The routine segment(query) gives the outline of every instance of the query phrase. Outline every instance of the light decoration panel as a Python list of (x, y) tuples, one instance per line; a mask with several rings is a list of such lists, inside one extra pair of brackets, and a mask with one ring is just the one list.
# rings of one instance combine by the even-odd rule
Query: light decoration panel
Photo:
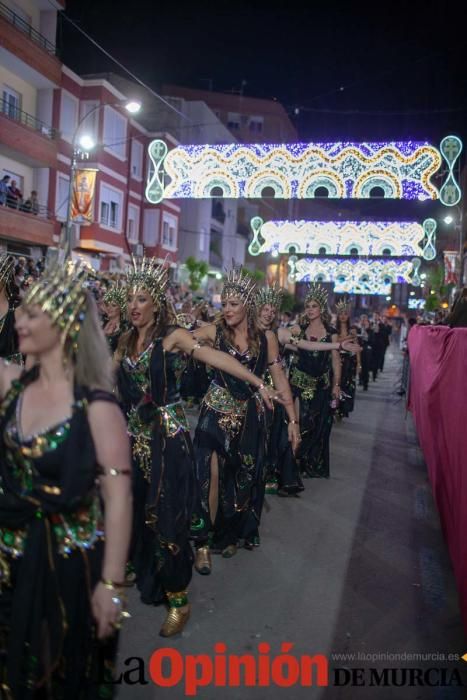
[(332, 282), (336, 293), (389, 295), (391, 291), (391, 284), (402, 283), (419, 284), (418, 271), (420, 260), (391, 260), (327, 259), (314, 259), (306, 258), (298, 259), (293, 255), (289, 259), (290, 274), (289, 280), (295, 282)]
[(148, 150), (152, 165), (146, 191), (146, 198), (155, 205), (165, 198), (198, 198), (221, 197), (234, 199), (242, 197), (259, 198), (267, 196), (266, 187), (275, 198), (302, 199), (317, 197), (365, 199), (374, 196), (396, 199), (439, 199), (439, 190), (430, 180), (442, 164), (442, 155), (437, 148), (425, 142), (413, 141), (356, 143), (352, 142), (265, 144), (180, 145), (169, 151), (164, 141), (154, 140)]
[(428, 219), (422, 225), (416, 222), (352, 221), (269, 221), (265, 223), (260, 217), (254, 217), (251, 221), (253, 238), (249, 246), (249, 253), (254, 256), (264, 253), (276, 252), (282, 254), (385, 256), (409, 257), (422, 256), (431, 259), (437, 254), (434, 247), (435, 241), (436, 220)]

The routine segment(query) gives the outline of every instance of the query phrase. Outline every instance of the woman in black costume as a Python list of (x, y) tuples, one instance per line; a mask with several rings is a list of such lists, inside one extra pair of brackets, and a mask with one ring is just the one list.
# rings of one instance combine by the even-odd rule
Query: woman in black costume
[(121, 337), (116, 355), (119, 364), (118, 379), (120, 399), (128, 418), (128, 430), (132, 440), (133, 462), (134, 518), (131, 559), (142, 601), (149, 604), (168, 602), (169, 611), (160, 631), (162, 637), (172, 636), (182, 631), (190, 615), (187, 590), (192, 574), (193, 556), (189, 539), (193, 506), (196, 499), (195, 471), (188, 425), (180, 399), (179, 379), (183, 366), (182, 357), (183, 353), (251, 383), (270, 406), (269, 392), (260, 379), (248, 371), (227, 354), (205, 347), (186, 330), (174, 325), (174, 316), (165, 294), (168, 283), (167, 270), (146, 258), (136, 263), (128, 273), (128, 311), (132, 329)]
[[(341, 399), (338, 407), (336, 411), (336, 417), (342, 418), (348, 417), (354, 409), (357, 368), (359, 364), (357, 356), (343, 349), (340, 351), (341, 365)], [(350, 336), (351, 332), (350, 321), (350, 302), (345, 298), (336, 303), (337, 320), (336, 323), (338, 340), (341, 341)]]
[(112, 284), (105, 293), (103, 297), (103, 301), (105, 312), (107, 319), (103, 328), (106, 337), (112, 354), (116, 351), (120, 337), (127, 327), (125, 322), (127, 306), (127, 291), (123, 284), (119, 282)]
[[(309, 477), (329, 477), (329, 443), (333, 417), (333, 408), (337, 407), (340, 395), (341, 364), (338, 349), (329, 352), (305, 351), (299, 348), (291, 367), (289, 380), (298, 404), (302, 443), (297, 457), (303, 474)], [(305, 299), (305, 317), (302, 324), (293, 328), (292, 333), (294, 339), (301, 339), (326, 343), (338, 343), (336, 331), (329, 324), (329, 315), (327, 307), (327, 291), (320, 284), (312, 283)]]
[[(131, 522), (130, 453), (124, 418), (111, 393), (110, 359), (93, 300), (85, 288), (86, 272), (71, 265), (56, 269), (33, 284), (23, 302), (22, 311), (17, 321), (21, 353), (34, 355), (39, 364), (23, 375), (19, 367), (0, 365), (0, 393), (4, 399), (0, 414), (0, 628), (1, 632), (0, 675), (1, 697), (28, 700), (45, 697), (86, 700), (112, 696), (111, 674), (116, 652), (116, 637), (112, 636), (126, 614), (123, 608), (123, 585)], [(103, 517), (96, 485), (98, 476), (105, 512)]]
[(6, 254), (0, 254), (0, 358), (21, 364), (21, 356), (18, 352), (18, 340), (15, 328), (15, 313), (14, 308), (13, 279), (15, 266), (13, 258)]
[[(220, 552), (227, 558), (235, 554), (239, 543), (251, 550), (259, 541), (259, 524), (265, 489), (264, 472), (267, 431), (265, 406), (258, 396), (253, 393), (245, 381), (241, 381), (223, 371), (217, 371), (203, 401), (194, 441), (198, 483), (201, 496), (199, 528), (194, 534), (197, 546), (196, 569), (206, 575), (211, 572), (210, 537), (212, 550)], [(298, 447), (299, 439), (298, 425), (289, 385), (282, 368), (277, 339), (271, 331), (264, 333), (257, 326), (255, 302), (255, 283), (240, 269), (234, 269), (229, 274), (221, 292), (222, 316), (218, 323), (198, 329), (194, 335), (235, 358), (262, 381), (268, 367), (274, 385), (282, 397), (289, 421), (287, 431), (294, 450)]]

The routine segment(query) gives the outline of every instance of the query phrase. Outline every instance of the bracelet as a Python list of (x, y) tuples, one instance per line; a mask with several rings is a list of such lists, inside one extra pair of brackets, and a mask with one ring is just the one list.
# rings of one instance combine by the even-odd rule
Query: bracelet
[(196, 350), (202, 348), (202, 345), (199, 340), (197, 341), (196, 341), (192, 348), (190, 355), (190, 359), (192, 358), (195, 351)]
[(110, 590), (117, 591), (123, 588), (130, 587), (132, 586), (132, 583), (129, 583), (125, 581), (121, 582), (115, 582), (109, 579), (101, 578), (100, 581), (104, 586), (106, 588)]
[(289, 420), (289, 424), (297, 424), (298, 426), (299, 422), (299, 421), (294, 419), (293, 420)]
[(291, 334), (290, 338), (289, 343), (298, 347), (300, 340), (299, 336), (298, 336)]
[(265, 389), (265, 387), (264, 383), (262, 383), (257, 387), (256, 392), (257, 393), (258, 393)]

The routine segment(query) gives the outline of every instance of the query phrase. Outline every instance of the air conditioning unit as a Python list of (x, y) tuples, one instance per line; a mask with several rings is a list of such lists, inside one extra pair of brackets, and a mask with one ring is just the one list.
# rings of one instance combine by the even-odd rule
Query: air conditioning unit
[(142, 257), (144, 254), (144, 249), (143, 245), (138, 243), (139, 244), (131, 244), (131, 249), (132, 255), (139, 257)]

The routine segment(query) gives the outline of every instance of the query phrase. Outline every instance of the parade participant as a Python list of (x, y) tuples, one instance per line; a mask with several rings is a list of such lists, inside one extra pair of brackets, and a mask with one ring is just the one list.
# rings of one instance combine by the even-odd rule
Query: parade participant
[[(298, 348), (290, 373), (289, 380), (298, 403), (302, 443), (297, 456), (303, 475), (311, 477), (329, 477), (329, 442), (333, 418), (333, 408), (337, 408), (340, 395), (341, 364), (338, 350), (332, 350), (331, 353), (314, 351), (310, 352)], [(336, 332), (329, 324), (329, 313), (327, 307), (328, 294), (325, 288), (316, 283), (312, 283), (305, 298), (305, 313), (302, 323), (292, 329), (291, 341), (310, 340), (317, 342), (338, 342)]]
[(131, 559), (142, 601), (148, 604), (169, 603), (169, 611), (160, 631), (161, 636), (171, 636), (182, 631), (190, 615), (187, 590), (192, 574), (193, 555), (189, 539), (193, 505), (196, 495), (194, 462), (188, 425), (179, 396), (179, 377), (183, 365), (181, 360), (184, 353), (249, 383), (270, 406), (269, 392), (259, 377), (251, 373), (232, 357), (209, 347), (205, 347), (186, 330), (174, 325), (175, 316), (166, 295), (169, 280), (167, 270), (152, 259), (145, 258), (134, 262), (127, 275), (129, 319), (132, 328), (120, 338), (115, 358), (119, 364), (118, 383), (120, 398), (128, 417), (128, 430), (132, 440), (133, 466), (134, 516)]
[(103, 305), (107, 319), (103, 329), (112, 353), (116, 351), (119, 339), (122, 334), (125, 330), (126, 322), (125, 324), (127, 305), (127, 292), (125, 286), (120, 282), (116, 282), (110, 286), (103, 296)]
[(360, 365), (359, 384), (362, 386), (364, 391), (368, 391), (369, 379), (374, 364), (373, 359), (373, 331), (368, 316), (365, 314), (360, 317), (358, 340), (361, 347), (360, 360), (361, 360)]
[[(266, 483), (265, 490), (267, 494), (277, 494), (281, 496), (296, 495), (304, 489), (289, 437), (287, 416), (284, 406), (279, 404), (273, 407), (268, 434), (267, 449), (265, 459), (265, 477)], [(264, 332), (269, 331), (277, 333), (278, 329), (278, 315), (282, 301), (283, 290), (278, 286), (268, 287), (259, 290), (257, 295), (256, 302), (259, 328)], [(266, 375), (266, 382), (272, 385), (272, 378), (268, 368)]]
[[(356, 386), (356, 378), (357, 368), (359, 364), (357, 356), (343, 349), (340, 351), (341, 365), (341, 398), (335, 415), (340, 419), (347, 417), (354, 410), (354, 406)], [(336, 324), (338, 341), (342, 341), (350, 336), (350, 302), (346, 297), (336, 303), (336, 307), (337, 319)]]
[[(223, 371), (217, 371), (203, 401), (194, 440), (199, 488), (201, 492), (201, 520), (204, 526), (196, 533), (197, 545), (196, 569), (201, 573), (209, 573), (211, 568), (209, 536), (212, 533), (212, 549), (227, 558), (235, 555), (239, 541), (248, 549), (259, 543), (258, 529), (264, 490), (264, 466), (267, 430), (264, 401), (250, 390), (248, 384)], [(198, 329), (194, 335), (235, 358), (262, 382), (268, 365), (274, 385), (283, 397), (288, 418), (288, 436), (295, 451), (299, 442), (298, 425), (288, 383), (281, 366), (277, 339), (271, 331), (262, 332), (257, 325), (255, 303), (255, 282), (240, 268), (230, 270), (221, 292), (222, 315), (218, 322)]]
[(14, 296), (13, 292), (15, 263), (13, 258), (5, 253), (0, 256), (0, 358), (19, 363), (21, 362), (21, 356), (18, 352), (18, 340), (14, 323), (15, 314), (14, 307)]
[[(5, 646), (1, 653), (0, 683), (6, 697), (24, 700), (38, 697), (41, 689), (47, 697), (74, 699), (108, 697), (112, 695), (111, 672), (116, 653), (116, 632), (125, 616), (123, 586), (131, 522), (130, 453), (124, 418), (111, 392), (110, 356), (101, 330), (94, 301), (86, 289), (86, 271), (70, 263), (52, 270), (31, 286), (23, 302), (17, 322), (21, 353), (39, 360), (32, 370), (22, 374), (19, 366), (2, 364), (0, 368), (0, 394), (4, 398), (0, 414), (0, 467), (2, 488), (0, 494), (0, 628)], [(100, 484), (99, 494), (96, 489), (96, 478)]]

